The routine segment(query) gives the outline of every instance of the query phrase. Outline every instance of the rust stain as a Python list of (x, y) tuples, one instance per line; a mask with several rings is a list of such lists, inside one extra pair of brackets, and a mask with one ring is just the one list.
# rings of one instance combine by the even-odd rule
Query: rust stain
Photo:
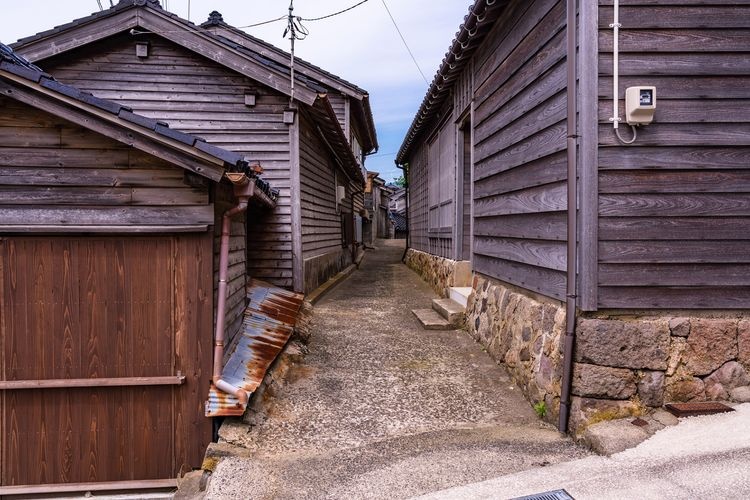
[[(291, 336), (304, 296), (290, 292), (258, 280), (253, 280), (246, 290), (249, 304), (244, 313), (242, 330), (228, 347), (222, 379), (251, 393), (255, 391), (261, 383), (269, 367), (284, 347)], [(205, 411), (206, 416), (241, 416), (246, 408), (235, 397), (222, 392), (211, 385)]]

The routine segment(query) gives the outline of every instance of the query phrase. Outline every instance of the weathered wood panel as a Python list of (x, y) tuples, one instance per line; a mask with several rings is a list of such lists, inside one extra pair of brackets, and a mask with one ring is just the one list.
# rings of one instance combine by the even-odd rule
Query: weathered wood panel
[[(362, 194), (351, 196), (356, 192), (362, 190), (362, 186), (348, 178), (346, 173), (336, 165), (333, 155), (308, 117), (302, 112), (300, 118), (300, 170), (302, 247), (304, 263), (305, 291), (310, 292), (341, 270), (343, 266), (351, 262), (351, 246), (342, 247), (342, 229), (341, 214), (347, 214), (347, 224), (353, 224), (351, 217), (365, 205)], [(345, 199), (337, 200), (337, 185), (345, 187)]]
[[(160, 37), (143, 36), (150, 42), (149, 58), (136, 58), (133, 38), (127, 34), (39, 62), (59, 80), (128, 106), (140, 114), (168, 122), (172, 128), (195, 134), (218, 146), (245, 154), (248, 160), (260, 162), (264, 170), (263, 176), (280, 192), (276, 211), (248, 214), (248, 254), (275, 251), (279, 260), (291, 268), (292, 252), (286, 242), (290, 241), (291, 226), (289, 217), (291, 202), (289, 166), (290, 159), (288, 126), (282, 120), (283, 109), (288, 105), (288, 99), (280, 93), (231, 71), (213, 61), (201, 57)], [(246, 270), (253, 276), (287, 288), (293, 286), (290, 275), (249, 258)], [(246, 106), (244, 96), (247, 92), (256, 95), (255, 106)]]
[(0, 226), (30, 226), (43, 225), (94, 226), (98, 225), (133, 226), (207, 225), (212, 223), (213, 209), (207, 187), (192, 187), (185, 182), (185, 171), (162, 160), (138, 151), (97, 133), (81, 128), (52, 115), (11, 99), (0, 97), (0, 207)]
[(210, 323), (212, 304), (206, 296), (210, 266), (210, 239), (205, 235), (139, 238), (6, 238), (0, 241), (2, 262), (0, 315), (4, 318), (0, 348), (3, 352), (1, 380), (21, 380), (118, 377), (170, 376), (181, 370), (188, 383), (174, 387), (131, 387), (5, 391), (2, 423), (3, 485), (158, 479), (175, 477), (179, 471), (199, 466), (204, 448), (211, 436), (211, 425), (199, 412), (208, 376), (202, 366), (211, 350), (203, 332)]
[(683, 2), (666, 6), (651, 0), (628, 0), (621, 6), (620, 71), (620, 113), (622, 117), (624, 88), (634, 85), (656, 85), (658, 102), (653, 124), (640, 128), (637, 141), (631, 147), (620, 144), (615, 137), (608, 117), (612, 116), (612, 49), (613, 45), (611, 0), (599, 0), (599, 194), (598, 201), (599, 227), (599, 308), (747, 308), (750, 285), (750, 259), (747, 252), (750, 209), (750, 89), (750, 59), (747, 55), (747, 41), (750, 37), (750, 4), (744, 1)]

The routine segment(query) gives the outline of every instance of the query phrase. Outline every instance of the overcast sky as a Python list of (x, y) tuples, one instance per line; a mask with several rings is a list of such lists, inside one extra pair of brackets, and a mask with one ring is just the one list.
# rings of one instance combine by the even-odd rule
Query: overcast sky
[[(307, 39), (296, 43), (296, 55), (369, 90), (380, 146), (379, 152), (367, 160), (368, 169), (380, 172), (383, 178), (390, 180), (400, 174), (393, 162), (396, 153), (428, 86), (413, 63), (389, 17), (382, 0), (370, 0), (350, 11), (325, 20), (304, 22), (310, 33)], [(471, 0), (385, 0), (428, 81), (432, 79), (470, 5)], [(98, 10), (97, 0), (4, 0), (0, 19), (0, 41), (9, 44), (19, 39), (87, 15)], [(190, 20), (198, 24), (206, 20), (210, 11), (219, 10), (228, 24), (241, 27), (279, 17), (288, 14), (289, 0), (161, 0), (162, 6), (184, 18), (188, 18), (188, 3), (190, 3)], [(359, 0), (294, 0), (294, 14), (303, 18), (321, 17), (357, 4)], [(245, 30), (251, 34), (289, 51), (289, 41), (282, 38), (286, 21), (280, 21)], [(111, 0), (101, 0), (103, 7), (108, 7)]]

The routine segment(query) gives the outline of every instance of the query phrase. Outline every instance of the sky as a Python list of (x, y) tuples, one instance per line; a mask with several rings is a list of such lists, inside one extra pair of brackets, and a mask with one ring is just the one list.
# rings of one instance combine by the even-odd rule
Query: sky
[[(368, 0), (361, 5), (345, 13), (320, 21), (302, 21), (310, 36), (295, 44), (296, 55), (329, 71), (369, 91), (381, 149), (365, 161), (368, 170), (379, 172), (387, 182), (401, 174), (394, 164), (395, 155), (427, 90), (428, 86), (411, 58), (390, 18), (382, 0)], [(384, 0), (427, 80), (431, 82), (472, 1), (468, 0)], [(87, 15), (100, 9), (97, 0), (38, 0), (10, 1), (4, 0), (0, 20), (0, 41), (8, 45), (19, 39)], [(196, 24), (204, 22), (212, 10), (220, 11), (226, 23), (241, 27), (284, 16), (288, 13), (289, 0), (161, 0), (162, 6), (184, 18), (188, 18)], [(325, 16), (357, 4), (361, 0), (294, 0), (294, 15), (310, 19)], [(281, 38), (287, 22), (279, 21), (245, 29), (247, 32), (289, 52), (289, 40)], [(99, 0), (106, 9), (111, 0)]]

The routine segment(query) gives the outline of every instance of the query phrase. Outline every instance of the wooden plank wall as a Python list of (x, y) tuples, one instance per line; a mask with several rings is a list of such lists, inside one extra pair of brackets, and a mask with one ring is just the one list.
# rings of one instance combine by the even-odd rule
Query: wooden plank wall
[(428, 228), (428, 196), (429, 172), (427, 166), (427, 144), (421, 140), (415, 147), (409, 160), (408, 177), (409, 175), (408, 204), (409, 214), (408, 218), (409, 230), (409, 247), (419, 251), (429, 252), (429, 241), (427, 236)]
[(334, 110), (340, 125), (346, 136), (349, 137), (349, 122), (348, 124), (349, 114), (347, 110), (348, 102), (348, 97), (344, 95), (335, 93), (328, 93), (328, 98), (331, 105)]
[(184, 170), (98, 134), (11, 99), (0, 96), (0, 225), (17, 224), (24, 226), (63, 224), (76, 225), (155, 225), (212, 224), (213, 212), (207, 187), (190, 187), (184, 181)]
[(478, 272), (557, 299), (564, 299), (566, 258), (566, 91), (565, 2), (561, 0), (516, 0), (510, 5), (474, 56), (475, 115), (474, 138), (474, 269)]
[[(300, 128), (300, 167), (302, 207), (302, 235), (303, 255), (305, 259), (319, 255), (341, 250), (341, 234), (340, 219), (337, 213), (337, 206), (346, 207), (346, 202), (336, 202), (335, 165), (329, 152), (309, 118), (301, 113)], [(343, 173), (339, 170), (336, 176), (341, 184), (345, 179)]]
[[(265, 177), (280, 193), (276, 209), (249, 217), (248, 271), (252, 276), (286, 287), (292, 287), (292, 256), (288, 126), (282, 122), (283, 109), (289, 104), (287, 97), (159, 37), (140, 35), (138, 41), (148, 40), (150, 44), (150, 57), (141, 59), (135, 57), (135, 40), (130, 34), (74, 51), (37, 63), (64, 82), (131, 107), (138, 113), (168, 122), (172, 128), (195, 134), (218, 146), (246, 154), (249, 160), (261, 162)], [(250, 108), (244, 104), (244, 93), (256, 94), (256, 105)]]
[(12, 237), (1, 239), (0, 312), (3, 318), (0, 345), (4, 361), (0, 380), (17, 380), (118, 377), (173, 376), (180, 370), (187, 378), (185, 385), (170, 387), (126, 387), (3, 391), (2, 436), (2, 485), (158, 479), (175, 477), (180, 471), (198, 467), (211, 436), (211, 422), (202, 416), (202, 404), (210, 377), (211, 341), (202, 334), (211, 323), (210, 278), (210, 235), (206, 233), (180, 236), (78, 237)]
[[(599, 276), (599, 308), (747, 308), (750, 298), (750, 105), (750, 5), (747, 1), (659, 2), (644, 0), (622, 0), (620, 12), (620, 104), (623, 117), (625, 87), (652, 84), (657, 87), (657, 108), (653, 124), (639, 129), (636, 144), (627, 147), (618, 143), (608, 119), (612, 114), (612, 31), (608, 26), (613, 17), (612, 0), (599, 1)], [(630, 138), (629, 127), (623, 126), (622, 134)]]

